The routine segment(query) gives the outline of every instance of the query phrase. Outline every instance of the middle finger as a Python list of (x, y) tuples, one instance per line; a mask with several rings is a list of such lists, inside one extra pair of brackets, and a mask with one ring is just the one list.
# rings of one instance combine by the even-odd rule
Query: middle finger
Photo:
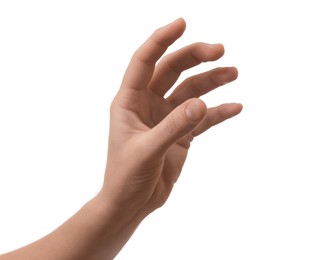
[(159, 63), (156, 67), (154, 74), (150, 82), (148, 87), (156, 94), (160, 96), (164, 96), (165, 94), (172, 86), (177, 80), (182, 72), (203, 62), (212, 61), (216, 60), (223, 56), (224, 52), (224, 48), (222, 44), (195, 43), (195, 44), (190, 45), (183, 48), (164, 57)]

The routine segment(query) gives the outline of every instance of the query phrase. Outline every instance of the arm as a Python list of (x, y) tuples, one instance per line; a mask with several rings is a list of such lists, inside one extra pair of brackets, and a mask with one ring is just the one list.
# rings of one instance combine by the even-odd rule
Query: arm
[(111, 105), (110, 130), (107, 162), (103, 187), (100, 192), (77, 213), (55, 231), (34, 243), (5, 255), (0, 256), (0, 260), (41, 259), (75, 260), (84, 259), (113, 259), (123, 247), (143, 219), (166, 202), (180, 174), (192, 140), (214, 125), (238, 114), (243, 109), (240, 104), (225, 104), (208, 109), (205, 104), (199, 97), (220, 86), (237, 78), (237, 70), (233, 68), (219, 68), (190, 77), (184, 81), (166, 98), (163, 97), (176, 81), (182, 72), (203, 62), (212, 61), (220, 58), (224, 52), (223, 46), (219, 44), (214, 45), (202, 43), (196, 43), (185, 47), (164, 57), (156, 64), (170, 45), (182, 35), (185, 29), (185, 23), (183, 19), (179, 19), (174, 22), (155, 31), (152, 35), (134, 54), (126, 71), (120, 88)]
[(99, 195), (85, 205), (73, 216), (57, 229), (50, 234), (39, 240), (27, 246), (4, 255), (0, 256), (0, 260), (23, 260), (27, 259), (34, 260), (41, 259), (54, 260), (62, 260), (109, 259), (113, 259), (116, 254), (120, 251), (142, 219), (140, 216), (130, 217), (114, 209)]

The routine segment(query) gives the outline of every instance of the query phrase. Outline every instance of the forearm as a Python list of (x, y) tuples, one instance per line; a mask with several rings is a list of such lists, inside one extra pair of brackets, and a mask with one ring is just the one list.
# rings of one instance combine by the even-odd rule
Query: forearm
[(105, 201), (102, 197), (98, 196), (90, 201), (60, 227), (45, 237), (27, 246), (4, 255), (0, 256), (0, 260), (25, 260), (23, 259), (40, 260), (44, 259), (51, 260), (61, 260), (112, 259), (116, 256), (131, 236), (143, 218), (125, 216), (113, 209), (109, 205), (105, 205)]

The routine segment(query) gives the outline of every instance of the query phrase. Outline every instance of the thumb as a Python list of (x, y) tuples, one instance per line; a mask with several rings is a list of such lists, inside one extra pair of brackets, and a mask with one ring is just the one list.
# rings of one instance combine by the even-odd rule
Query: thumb
[(204, 102), (197, 98), (193, 98), (186, 101), (177, 107), (169, 114), (156, 126), (149, 132), (149, 137), (151, 138), (153, 145), (152, 147), (158, 150), (165, 151), (174, 143), (192, 131), (201, 121), (205, 117), (207, 110), (206, 106)]

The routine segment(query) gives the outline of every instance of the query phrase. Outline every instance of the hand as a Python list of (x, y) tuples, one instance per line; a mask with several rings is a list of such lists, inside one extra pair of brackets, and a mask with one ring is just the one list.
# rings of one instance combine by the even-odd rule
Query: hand
[(48, 235), (33, 243), (20, 249), (1, 256), (1, 259), (12, 259), (16, 260), (25, 259), (113, 259), (128, 240), (142, 220), (151, 212), (164, 204), (180, 174), (191, 142), (194, 138), (213, 126), (238, 114), (243, 107), (239, 104), (224, 104), (217, 107), (207, 109), (205, 104), (198, 97), (226, 83), (236, 79), (238, 71), (234, 68), (218, 68), (189, 78), (182, 82), (167, 98), (163, 97), (176, 81), (182, 72), (203, 62), (216, 60), (222, 56), (224, 52), (222, 44), (213, 45), (198, 43), (186, 47), (166, 56), (155, 66), (168, 47), (184, 33), (185, 23), (183, 19), (179, 19), (173, 23), (157, 30), (135, 53), (125, 74), (121, 87), (111, 105), (110, 131), (107, 164), (103, 187), (97, 196), (91, 200), (73, 216), (57, 229)]
[(101, 192), (107, 201), (127, 214), (142, 214), (146, 215), (164, 204), (180, 174), (193, 138), (201, 134), (211, 127), (238, 114), (242, 109), (241, 104), (224, 104), (217, 107), (209, 108), (198, 97), (218, 87), (236, 79), (238, 74), (236, 68), (219, 68), (190, 77), (183, 81), (167, 98), (163, 97), (177, 80), (182, 72), (203, 62), (218, 60), (224, 53), (224, 47), (220, 44), (196, 43), (185, 47), (164, 57), (156, 64), (169, 46), (173, 43), (183, 34), (186, 25), (183, 19), (179, 19), (174, 22), (155, 31), (152, 35), (134, 54), (124, 76), (120, 89), (111, 105), (110, 118), (110, 128), (107, 164), (103, 188)]

